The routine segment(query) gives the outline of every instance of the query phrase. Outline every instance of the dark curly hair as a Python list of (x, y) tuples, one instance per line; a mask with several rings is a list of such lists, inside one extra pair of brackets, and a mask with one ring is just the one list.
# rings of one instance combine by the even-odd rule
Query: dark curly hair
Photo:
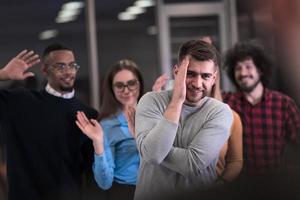
[(259, 70), (260, 74), (260, 79), (262, 83), (264, 86), (268, 86), (269, 82), (269, 78), (271, 77), (271, 69), (273, 65), (273, 62), (270, 56), (266, 54), (266, 53), (263, 47), (258, 42), (253, 40), (254, 41), (241, 42), (237, 43), (233, 48), (229, 49), (225, 55), (224, 64), (224, 66), (231, 81), (238, 87), (237, 83), (234, 76), (235, 67), (238, 62), (243, 61), (248, 59), (252, 59), (257, 69)]

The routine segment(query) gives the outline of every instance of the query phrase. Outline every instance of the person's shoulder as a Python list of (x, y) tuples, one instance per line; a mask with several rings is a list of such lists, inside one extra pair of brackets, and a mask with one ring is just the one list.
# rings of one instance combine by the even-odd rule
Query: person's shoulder
[(11, 94), (19, 98), (28, 98), (32, 97), (36, 98), (41, 96), (42, 95), (40, 91), (25, 89), (27, 88), (19, 87), (21, 88), (11, 89), (13, 90), (8, 90)]
[(286, 101), (293, 101), (293, 99), (287, 95), (279, 91), (273, 90), (267, 90), (267, 96), (272, 98), (273, 99), (281, 100)]
[(224, 103), (228, 103), (231, 107), (232, 106), (236, 104), (240, 104), (242, 102), (243, 94), (242, 96), (241, 92), (223, 92), (222, 95), (223, 101)]
[(224, 100), (224, 98), (228, 99), (232, 98), (236, 98), (240, 96), (240, 93), (239, 92), (235, 92), (230, 91), (226, 92), (222, 92), (222, 96)]
[(2, 89), (0, 90), (0, 94), (1, 100), (5, 101), (10, 104), (12, 105), (21, 100), (27, 99), (31, 96), (31, 92), (25, 89), (20, 87), (21, 88), (7, 89)]
[(240, 120), (240, 116), (237, 112), (232, 109), (231, 109), (233, 116), (234, 119), (236, 120)]
[(207, 97), (207, 99), (202, 109), (199, 110), (200, 114), (201, 112), (210, 117), (212, 118), (210, 119), (223, 119), (221, 120), (225, 123), (229, 118), (231, 124), (231, 122), (233, 118), (233, 114), (231, 108), (226, 104), (221, 101), (218, 100), (210, 97)]
[(102, 126), (114, 126), (118, 124), (120, 124), (120, 123), (115, 115), (112, 115), (108, 117), (101, 120), (100, 123)]
[(225, 109), (227, 110), (231, 108), (228, 106), (229, 105), (221, 101), (214, 98), (208, 97), (206, 98), (208, 98), (208, 102), (211, 107), (221, 109)]
[(154, 91), (149, 91), (151, 92), (148, 92), (142, 96), (140, 100), (141, 102), (146, 101), (146, 102), (150, 101), (155, 102), (169, 102), (170, 99), (172, 95), (172, 92), (170, 91), (162, 91), (158, 92)]
[(286, 108), (289, 107), (297, 107), (296, 102), (289, 96), (278, 91), (272, 90), (268, 90), (267, 93), (267, 99), (268, 101), (272, 101), (274, 103), (280, 104), (284, 107)]
[(77, 104), (79, 108), (77, 108), (83, 111), (91, 118), (96, 118), (98, 115), (98, 111), (92, 107), (88, 105), (87, 105), (84, 103), (79, 99), (75, 97), (74, 98), (75, 104)]
[(147, 96), (155, 98), (163, 98), (169, 96), (170, 96), (171, 92), (172, 91), (166, 90), (162, 90), (164, 91), (158, 91), (160, 92), (155, 91), (151, 91), (147, 92), (144, 96)]

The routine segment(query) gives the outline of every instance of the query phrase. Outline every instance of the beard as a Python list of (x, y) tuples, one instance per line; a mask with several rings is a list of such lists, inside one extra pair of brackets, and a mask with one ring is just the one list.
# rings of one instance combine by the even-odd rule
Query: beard
[(259, 78), (258, 80), (251, 85), (248, 86), (243, 84), (238, 84), (240, 90), (244, 92), (249, 93), (253, 91), (257, 86), (260, 82)]
[(194, 91), (195, 93), (197, 89), (191, 88), (187, 88), (186, 101), (187, 104), (189, 104), (193, 105), (199, 103), (204, 97), (208, 95), (208, 91), (206, 90), (201, 90), (202, 94), (200, 95), (193, 95)]
[(60, 91), (67, 92), (72, 92), (74, 88), (74, 85), (66, 86), (61, 85), (60, 87)]
[[(59, 89), (64, 92), (70, 92), (74, 89), (75, 79), (74, 77), (66, 77), (64, 78), (62, 78), (59, 83)], [(69, 78), (70, 79), (67, 79), (65, 78)]]

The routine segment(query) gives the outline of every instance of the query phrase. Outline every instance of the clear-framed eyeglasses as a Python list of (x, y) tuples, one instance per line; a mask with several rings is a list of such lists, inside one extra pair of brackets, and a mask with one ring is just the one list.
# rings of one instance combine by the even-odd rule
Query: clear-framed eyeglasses
[(66, 63), (56, 63), (51, 65), (49, 64), (46, 65), (51, 67), (56, 71), (64, 71), (68, 69), (69, 70), (78, 71), (80, 67), (77, 63), (73, 62), (72, 62), (68, 64)]
[(135, 79), (127, 81), (127, 83), (119, 82), (114, 83), (113, 86), (117, 92), (124, 92), (126, 87), (127, 87), (129, 91), (133, 91), (137, 89), (139, 86), (139, 81)]

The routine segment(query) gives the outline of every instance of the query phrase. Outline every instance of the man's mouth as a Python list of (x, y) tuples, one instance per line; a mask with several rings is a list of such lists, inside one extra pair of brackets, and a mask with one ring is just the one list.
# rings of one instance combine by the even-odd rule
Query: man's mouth
[(203, 92), (203, 90), (197, 89), (189, 89), (190, 92), (194, 94), (198, 94)]
[(243, 76), (238, 79), (241, 81), (251, 79), (252, 79), (252, 76)]
[(63, 80), (63, 81), (68, 83), (69, 82), (73, 81), (75, 79), (72, 77), (68, 77), (66, 78), (61, 79)]

